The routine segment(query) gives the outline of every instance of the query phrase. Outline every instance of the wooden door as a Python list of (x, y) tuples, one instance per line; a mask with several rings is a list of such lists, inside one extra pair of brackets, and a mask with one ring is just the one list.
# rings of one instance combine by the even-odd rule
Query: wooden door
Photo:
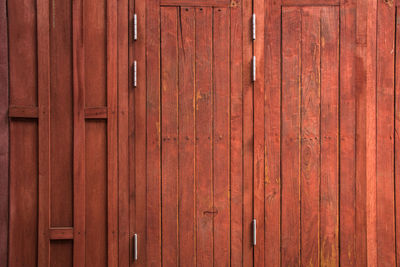
[(123, 249), (124, 265), (143, 266), (251, 266), (253, 262), (251, 223), (252, 219), (253, 129), (253, 85), (251, 79), (252, 44), (251, 37), (251, 22), (252, 6), (251, 1), (180, 1), (163, 0), (159, 1), (136, 1), (130, 11), (129, 17), (133, 22), (133, 14), (137, 13), (138, 39), (129, 38), (130, 70), (137, 61), (137, 87), (129, 86), (129, 181), (124, 182), (126, 190), (122, 193), (129, 197), (130, 212), (119, 219), (130, 218), (130, 226), (122, 230), (138, 236), (138, 260), (134, 262), (132, 254), (133, 248), (132, 240), (120, 240)]
[(116, 100), (117, 93), (116, 36), (117, 8), (115, 0), (68, 0), (64, 1), (32, 0), (8, 0), (9, 78), (10, 175), (9, 238), (9, 266), (117, 266), (117, 258), (117, 147)]
[(265, 187), (261, 192), (262, 198), (255, 198), (255, 210), (261, 210), (256, 218), (264, 228), (264, 243), (255, 248), (259, 257), (255, 257), (255, 266), (367, 266), (366, 167), (366, 124), (365, 79), (364, 52), (367, 47), (365, 2), (348, 1), (288, 0), (266, 0), (265, 41)]

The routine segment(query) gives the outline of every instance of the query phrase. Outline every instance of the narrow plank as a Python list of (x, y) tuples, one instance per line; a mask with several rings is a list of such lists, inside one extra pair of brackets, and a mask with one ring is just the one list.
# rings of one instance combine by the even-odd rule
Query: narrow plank
[(264, 45), (265, 27), (265, 0), (257, 0), (253, 2), (253, 8), (257, 21), (258, 21), (256, 29), (256, 39), (253, 43), (253, 52), (256, 57), (256, 80), (253, 86), (254, 93), (253, 97), (254, 109), (254, 152), (254, 160), (253, 164), (254, 168), (254, 175), (253, 182), (254, 186), (253, 190), (254, 198), (254, 213), (253, 215), (257, 222), (257, 244), (254, 248), (254, 265), (259, 266), (264, 266), (265, 262), (264, 247), (265, 247), (264, 240), (265, 230), (264, 226), (265, 212), (265, 142), (265, 113), (264, 72), (264, 53), (265, 49)]
[(230, 49), (231, 53), (230, 72), (230, 89), (231, 87), (230, 97), (231, 101), (230, 106), (230, 129), (231, 133), (230, 140), (230, 152), (231, 154), (230, 167), (231, 183), (230, 181), (231, 201), (231, 239), (230, 243), (231, 267), (242, 266), (243, 262), (243, 173), (243, 104), (243, 96), (242, 85), (243, 79), (242, 75), (243, 67), (242, 55), (243, 51), (243, 34), (242, 5), (240, 0), (237, 8), (230, 8)]
[(38, 169), (39, 173), (38, 192), (38, 266), (49, 266), (49, 246), (50, 244), (48, 235), (50, 218), (49, 188), (50, 180), (50, 63), (50, 57), (49, 52), (50, 48), (49, 31), (48, 33), (49, 23), (49, 0), (41, 0), (37, 2), (37, 31), (38, 49), (37, 53), (38, 67), (38, 106), (39, 110), (38, 119), (38, 140), (39, 144), (38, 149)]
[(50, 24), (49, 30), (50, 46), (49, 56), (50, 60), (50, 134), (50, 210), (51, 217), (50, 219), (50, 227), (69, 226), (73, 226), (73, 120), (72, 63), (72, 42), (71, 38), (72, 30), (72, 0), (55, 2), (49, 10)]
[(108, 198), (107, 200), (108, 191), (107, 187), (108, 183), (108, 156), (107, 147), (108, 143), (107, 126), (107, 122), (103, 120), (92, 120), (85, 123), (85, 190), (84, 194), (85, 202), (85, 240), (85, 266), (96, 266), (103, 267), (110, 266), (107, 264), (108, 258)]
[(129, 214), (129, 195), (130, 191), (129, 184), (129, 170), (130, 164), (128, 140), (129, 140), (129, 115), (128, 111), (129, 99), (129, 42), (130, 34), (126, 34), (129, 29), (129, 14), (132, 14), (128, 8), (129, 4), (129, 0), (122, 0), (117, 2), (117, 18), (118, 30), (117, 34), (118, 52), (117, 58), (118, 62), (118, 149), (118, 266), (123, 267), (129, 267), (130, 259), (130, 245), (129, 247), (130, 238), (129, 231), (130, 227)]
[(179, 121), (179, 183), (179, 197), (178, 201), (179, 209), (179, 264), (182, 266), (196, 266), (196, 253), (195, 248), (196, 244), (195, 237), (195, 160), (194, 158), (195, 154), (194, 146), (195, 140), (195, 84), (194, 78), (195, 70), (195, 8), (185, 7), (181, 7), (179, 13), (178, 39), (179, 79), (178, 119)]
[(394, 193), (395, 183), (394, 157), (395, 153), (394, 148), (394, 120), (395, 104), (394, 100), (395, 72), (395, 55), (394, 50), (396, 29), (395, 22), (395, 15), (396, 8), (383, 2), (378, 2), (378, 6), (377, 51), (378, 50), (376, 95), (377, 101), (376, 114), (372, 114), (377, 118), (376, 141), (376, 189), (377, 193), (376, 198), (377, 252), (377, 264), (380, 266), (396, 266), (395, 223), (395, 197)]
[(108, 116), (108, 108), (106, 107), (88, 107), (90, 108), (85, 108), (84, 113), (85, 120), (86, 119), (106, 119)]
[(338, 205), (339, 201), (338, 196), (339, 178), (338, 174), (339, 144), (339, 78), (339, 9), (335, 7), (324, 8), (321, 8), (321, 47), (320, 51), (321, 59), (321, 76), (320, 80), (321, 84), (320, 100), (321, 104), (321, 119), (320, 123), (321, 127), (320, 141), (321, 145), (320, 149), (321, 153), (320, 196), (320, 260), (322, 266), (339, 266), (338, 221), (339, 209)]
[(300, 208), (299, 204), (300, 196), (300, 150), (301, 146), (300, 141), (300, 120), (301, 82), (300, 78), (301, 72), (300, 66), (301, 48), (301, 13), (299, 9), (290, 7), (282, 9), (282, 118), (281, 165), (282, 184), (281, 189), (282, 198), (281, 203), (282, 207), (281, 236), (282, 247), (281, 258), (281, 266), (295, 266), (300, 264)]
[(205, 7), (229, 7), (232, 1), (228, 0), (196, 0), (192, 1), (188, 0), (160, 0), (160, 4), (163, 6), (176, 6)]
[(86, 229), (85, 202), (85, 129), (84, 111), (85, 105), (85, 84), (84, 79), (85, 75), (84, 62), (84, 54), (85, 50), (82, 44), (83, 40), (82, 18), (83, 14), (83, 1), (73, 1), (72, 12), (72, 23), (73, 57), (73, 100), (74, 128), (73, 171), (74, 183), (73, 187), (74, 193), (74, 233), (73, 260), (74, 266), (84, 266), (86, 261), (85, 256), (85, 233)]
[[(396, 204), (395, 202), (396, 224), (396, 265), (400, 267), (400, 203), (400, 142), (400, 79), (396, 78), (395, 89), (395, 112), (394, 116), (395, 122), (394, 136), (395, 150), (395, 196)], [(400, 31), (400, 25), (396, 23), (396, 35), (395, 44), (396, 50), (395, 67), (396, 71), (395, 73), (396, 77), (400, 77), (400, 49), (400, 34), (398, 34)], [(400, 15), (400, 11), (398, 8), (395, 15), (398, 19)]]
[(71, 227), (53, 227), (49, 229), (49, 236), (50, 240), (66, 240), (73, 239), (73, 228)]
[(252, 0), (243, 0), (242, 16), (243, 26), (242, 30), (243, 38), (243, 83), (242, 81), (243, 89), (243, 194), (244, 192), (242, 205), (243, 209), (243, 266), (253, 266), (252, 224), (251, 224), (253, 217), (253, 110), (253, 84), (251, 79), (252, 59), (253, 52), (252, 41), (250, 32), (251, 26), (251, 18), (253, 10)]
[(214, 8), (213, 11), (213, 74), (213, 120), (214, 124), (213, 139), (213, 182), (214, 190), (213, 194), (214, 202), (214, 214), (213, 218), (214, 230), (214, 262), (213, 266), (230, 266), (230, 166), (229, 164), (230, 160), (230, 141), (230, 78), (230, 51), (229, 47), (230, 41), (230, 17), (228, 8)]
[(8, 110), (8, 117), (11, 118), (38, 118), (38, 107), (28, 106), (10, 106)]
[(147, 162), (148, 162), (146, 171), (147, 183), (147, 208), (146, 249), (147, 265), (158, 266), (162, 265), (161, 244), (161, 157), (161, 138), (160, 133), (161, 129), (160, 113), (161, 109), (160, 104), (161, 99), (160, 92), (160, 13), (159, 0), (147, 0), (146, 5), (146, 75), (147, 105), (146, 109), (147, 123)]
[(280, 266), (281, 250), (280, 226), (281, 222), (281, 188), (281, 143), (281, 71), (281, 0), (267, 0), (265, 8), (271, 11), (266, 13), (266, 28), (269, 29), (265, 34), (265, 120), (265, 202), (265, 262), (273, 266)]
[(355, 0), (349, 1), (342, 0), (340, 8), (340, 79), (340, 114), (339, 118), (340, 124), (340, 163), (340, 171), (339, 175), (340, 179), (340, 208), (339, 206), (340, 214), (339, 218), (340, 224), (340, 245), (340, 262), (341, 266), (354, 266), (355, 262), (355, 171), (355, 93), (354, 89), (355, 79), (354, 61), (355, 45), (354, 39), (355, 29)]
[(316, 266), (320, 263), (319, 254), (320, 243), (319, 236), (319, 229), (320, 225), (319, 216), (319, 204), (320, 192), (319, 188), (320, 178), (320, 150), (320, 96), (321, 92), (320, 67), (320, 8), (314, 7), (301, 8), (302, 16), (301, 65), (301, 122), (300, 179), (300, 207), (301, 213), (300, 217), (301, 233), (301, 265)]
[(355, 32), (356, 36), (356, 47), (354, 56), (355, 58), (355, 76), (356, 108), (355, 113), (356, 117), (355, 126), (356, 130), (355, 149), (355, 224), (355, 252), (356, 266), (367, 266), (367, 218), (366, 213), (367, 209), (366, 205), (367, 201), (366, 190), (367, 190), (366, 169), (366, 155), (367, 149), (366, 142), (367, 134), (366, 130), (367, 114), (367, 84), (368, 80), (367, 73), (367, 68), (365, 67), (367, 54), (366, 55), (367, 29), (368, 5), (368, 1), (357, 0)]
[(9, 105), (37, 106), (38, 102), (38, 69), (37, 54), (38, 50), (37, 43), (37, 5), (36, 1), (28, 0), (19, 0), (7, 3), (7, 12), (8, 32), (3, 33), (8, 33), (9, 51), (9, 72), (10, 85)]
[(107, 62), (108, 44), (107, 33), (109, 29), (107, 25), (109, 12), (107, 10), (108, 4), (108, 0), (86, 0), (82, 7), (83, 16), (82, 20), (83, 30), (82, 37), (83, 45), (86, 49), (84, 55), (85, 67), (85, 74), (84, 78), (85, 82), (85, 106), (90, 107), (107, 106), (107, 79), (108, 69)]
[(36, 266), (38, 258), (37, 250), (38, 248), (38, 125), (36, 121), (16, 120), (10, 122), (10, 181), (9, 185), (10, 187), (9, 226), (9, 235), (8, 246), (9, 248), (8, 261), (9, 266), (15, 266), (19, 267), (28, 266)]
[(117, 90), (117, 50), (118, 46), (117, 37), (117, 1), (113, 0), (107, 0), (107, 19), (107, 30), (106, 34), (107, 42), (107, 106), (108, 110), (107, 131), (107, 153), (108, 157), (107, 162), (107, 217), (107, 225), (108, 237), (107, 241), (108, 249), (108, 266), (118, 266), (118, 165), (118, 131), (117, 104), (118, 99)]
[(367, 262), (369, 266), (377, 265), (377, 233), (376, 210), (377, 182), (376, 178), (377, 174), (376, 149), (376, 135), (377, 131), (376, 124), (377, 120), (376, 115), (376, 106), (377, 100), (376, 96), (377, 72), (376, 66), (377, 54), (377, 44), (376, 40), (377, 34), (377, 1), (370, 1), (368, 4), (367, 37), (367, 41), (365, 66), (367, 66), (367, 99), (366, 104), (367, 108), (366, 123), (366, 131), (367, 135), (366, 142), (366, 195), (367, 197), (366, 206), (367, 248)]
[(178, 144), (178, 70), (178, 8), (176, 7), (161, 7), (161, 86), (162, 84), (161, 93), (161, 128), (162, 150), (161, 160), (162, 192), (162, 264), (165, 266), (176, 266), (178, 263), (178, 185)]
[[(129, 76), (130, 85), (129, 96), (129, 140), (128, 140), (130, 155), (130, 161), (129, 168), (131, 200), (130, 205), (130, 238), (135, 232), (138, 236), (138, 252), (139, 250), (138, 260), (135, 264), (139, 266), (145, 266), (147, 262), (147, 247), (145, 243), (147, 239), (147, 180), (146, 176), (147, 164), (147, 148), (146, 143), (147, 125), (146, 110), (147, 106), (146, 95), (146, 82), (147, 78), (146, 63), (146, 49), (145, 45), (147, 37), (146, 26), (146, 9), (147, 1), (139, 1), (131, 0), (129, 4), (130, 23), (133, 21), (133, 15), (136, 11), (138, 23), (138, 40), (132, 41), (132, 31), (130, 31), (130, 37), (129, 65), (130, 69)], [(132, 88), (132, 70), (133, 60), (137, 60), (137, 88)], [(134, 253), (132, 245), (129, 253)], [(130, 259), (133, 259), (132, 254)]]
[(285, 6), (331, 6), (340, 5), (340, 0), (282, 0), (282, 5)]
[(0, 236), (2, 236), (0, 243), (0, 263), (6, 267), (8, 266), (8, 251), (9, 229), (8, 222), (9, 224), (9, 178), (9, 124), (7, 116), (9, 105), (9, 80), (8, 45), (7, 20), (7, 5), (5, 0), (0, 2), (0, 53), (3, 55), (0, 60), (0, 137), (0, 204)]
[(196, 137), (195, 150), (195, 167), (196, 207), (196, 257), (197, 265), (202, 266), (212, 266), (213, 262), (213, 217), (215, 212), (213, 208), (212, 163), (213, 126), (212, 107), (212, 27), (213, 19), (212, 8), (196, 8), (196, 22), (195, 26), (196, 30), (196, 34), (195, 38), (196, 42), (195, 49), (196, 49), (195, 84), (196, 91), (195, 98), (195, 105), (196, 109), (195, 116), (196, 120), (195, 125), (195, 133)]

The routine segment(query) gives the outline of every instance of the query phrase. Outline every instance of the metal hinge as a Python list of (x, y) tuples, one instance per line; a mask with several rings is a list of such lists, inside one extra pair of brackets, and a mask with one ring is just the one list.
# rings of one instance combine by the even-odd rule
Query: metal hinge
[(133, 237), (133, 248), (134, 246), (133, 257), (134, 261), (137, 261), (138, 259), (138, 246), (137, 241), (138, 243), (137, 234), (134, 234)]
[(137, 16), (138, 15), (134, 14), (133, 19), (133, 40), (136, 41), (137, 39)]
[(257, 57), (253, 56), (252, 69), (252, 80), (253, 82), (256, 81), (256, 58)]
[(133, 63), (133, 87), (136, 87), (137, 85), (137, 63), (136, 59)]
[(252, 240), (253, 242), (254, 247), (256, 244), (256, 227), (257, 229), (256, 223), (256, 219), (253, 219), (252, 224), (253, 236), (253, 240)]
[(256, 40), (256, 16), (254, 13), (252, 16), (252, 39), (255, 40)]

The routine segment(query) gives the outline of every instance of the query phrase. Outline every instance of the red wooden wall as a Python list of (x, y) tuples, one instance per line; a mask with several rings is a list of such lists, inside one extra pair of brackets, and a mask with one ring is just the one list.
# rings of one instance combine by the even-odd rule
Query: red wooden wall
[[(400, 266), (400, 145), (399, 22), (398, 0), (257, 0), (253, 1), (115, 0), (76, 0), (60, 1), (36, 0), (1, 0), (0, 8), (0, 266), (114, 266), (175, 265), (192, 266), (194, 261), (237, 266), (354, 266)], [(226, 92), (212, 96), (223, 103), (214, 110), (208, 100), (196, 109), (191, 105), (197, 97), (195, 92), (178, 89), (162, 93), (163, 88), (199, 88), (207, 82)], [(220, 177), (229, 177), (229, 189), (224, 179), (214, 181), (212, 190), (221, 190), (220, 195), (208, 194), (211, 181), (205, 181), (199, 199), (190, 189), (192, 184), (176, 179), (208, 172), (211, 168)], [(222, 131), (220, 144), (212, 149), (207, 142), (195, 151), (194, 133), (208, 137), (211, 122)], [(196, 45), (207, 57), (206, 48), (215, 49), (217, 57), (196, 72), (190, 67), (198, 54), (194, 53)], [(213, 220), (195, 221), (191, 203), (211, 209)], [(257, 17), (257, 39), (253, 43), (250, 38), (250, 18), (253, 11)], [(250, 221), (257, 218), (257, 245), (252, 248)], [(139, 236), (139, 261), (133, 262), (133, 233)], [(251, 57), (257, 55), (257, 81), (251, 84)], [(133, 13), (138, 13), (138, 41), (132, 41)], [(138, 88), (132, 88), (132, 64), (138, 62)], [(203, 239), (193, 241), (196, 223), (203, 224)], [(199, 124), (184, 115), (190, 115), (204, 123)], [(201, 21), (214, 20), (207, 28)], [(211, 195), (216, 203), (208, 206)], [(211, 44), (210, 34), (218, 38)], [(210, 153), (214, 154), (214, 160), (207, 160)], [(192, 164), (204, 160), (204, 165)]]

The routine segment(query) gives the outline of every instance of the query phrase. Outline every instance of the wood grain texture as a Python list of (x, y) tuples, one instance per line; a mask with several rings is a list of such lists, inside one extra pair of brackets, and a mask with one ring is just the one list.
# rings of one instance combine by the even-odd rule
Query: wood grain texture
[[(395, 198), (396, 232), (396, 263), (398, 267), (400, 264), (400, 202), (400, 141), (400, 79), (396, 79), (395, 88), (395, 111), (394, 117), (395, 121), (394, 137), (395, 153), (394, 157), (395, 159), (395, 165), (394, 169), (395, 173)], [(395, 39), (396, 55), (395, 59), (396, 61), (396, 71), (395, 73), (396, 77), (400, 77), (400, 65), (399, 67), (400, 59), (400, 50), (399, 52), (400, 44), (400, 34), (398, 34), (400, 31), (400, 25), (396, 24), (396, 35)], [(400, 10), (397, 8), (395, 15), (398, 20), (400, 14)]]
[(7, 116), (9, 105), (9, 73), (8, 50), (7, 16), (6, 18), (7, 10), (6, 0), (0, 2), (0, 52), (2, 56), (0, 60), (0, 141), (0, 196), (0, 236), (2, 237), (0, 243), (0, 264), (6, 267), (8, 266), (8, 250), (9, 228), (8, 224), (9, 218), (9, 173), (9, 127), (8, 114)]
[(214, 125), (213, 138), (213, 184), (214, 190), (213, 194), (214, 202), (214, 211), (216, 212), (213, 217), (214, 246), (214, 262), (213, 266), (226, 266), (230, 265), (230, 184), (230, 141), (230, 74), (230, 51), (228, 47), (230, 42), (230, 13), (228, 8), (214, 8), (213, 13), (213, 91), (213, 121)]
[(322, 266), (339, 266), (339, 180), (339, 73), (339, 8), (321, 8), (320, 13), (321, 25), (321, 46), (320, 50), (321, 60), (320, 81), (321, 85), (320, 100), (321, 105), (320, 112), (320, 148), (321, 152), (320, 159), (320, 251), (320, 261)]
[(282, 252), (281, 264), (284, 266), (294, 266), (300, 264), (300, 208), (299, 204), (300, 196), (300, 151), (301, 147), (300, 140), (300, 125), (301, 78), (301, 11), (297, 8), (284, 8), (282, 12), (282, 71), (282, 112), (282, 116), (281, 167), (282, 183), (281, 188), (282, 200), (282, 217), (281, 228)]
[(117, 56), (118, 72), (117, 76), (118, 96), (117, 104), (118, 120), (118, 196), (118, 266), (123, 267), (128, 267), (130, 262), (130, 237), (129, 232), (130, 228), (129, 213), (129, 195), (130, 191), (129, 182), (129, 169), (131, 164), (129, 156), (129, 115), (128, 111), (129, 103), (129, 42), (131, 35), (127, 33), (129, 29), (129, 2), (129, 0), (117, 1)]
[[(37, 121), (21, 120), (16, 120), (10, 122), (10, 181), (9, 240), (8, 244), (9, 248), (9, 266), (36, 266), (38, 258), (37, 250), (38, 248), (38, 150), (38, 126)], [(24, 168), (19, 167), (24, 165)]]
[(253, 216), (253, 147), (253, 116), (254, 110), (253, 103), (253, 99), (252, 68), (252, 55), (253, 51), (251, 35), (248, 29), (251, 29), (252, 1), (248, 0), (243, 0), (242, 4), (243, 6), (242, 12), (243, 26), (242, 30), (243, 36), (243, 83), (242, 81), (243, 89), (243, 266), (252, 266), (254, 261), (253, 256), (252, 224)]
[(48, 234), (50, 226), (50, 205), (49, 201), (50, 195), (50, 112), (50, 44), (48, 28), (49, 28), (49, 0), (41, 0), (37, 2), (37, 24), (38, 30), (37, 34), (38, 46), (37, 57), (38, 55), (38, 105), (39, 109), (38, 126), (38, 170), (39, 174), (38, 187), (38, 266), (49, 266), (49, 247), (50, 243)]
[(161, 142), (161, 117), (160, 72), (160, 9), (158, 0), (148, 0), (146, 3), (146, 83), (147, 96), (146, 105), (147, 127), (147, 168), (146, 172), (147, 182), (147, 216), (146, 239), (146, 250), (147, 264), (153, 266), (161, 266), (162, 262), (161, 247), (162, 240), (161, 233), (161, 225), (162, 221), (161, 212)]
[(243, 109), (243, 79), (242, 75), (243, 71), (243, 62), (242, 58), (243, 50), (243, 36), (242, 5), (239, 3), (240, 8), (230, 8), (230, 49), (231, 53), (230, 72), (230, 155), (230, 184), (231, 200), (230, 204), (231, 218), (231, 237), (230, 246), (231, 266), (242, 266), (243, 262), (243, 198)]
[(196, 22), (195, 26), (196, 30), (196, 59), (196, 71), (195, 76), (196, 100), (195, 104), (196, 110), (196, 123), (195, 127), (196, 141), (195, 153), (196, 179), (196, 254), (197, 265), (204, 266), (209, 266), (213, 264), (213, 219), (214, 213), (213, 202), (213, 183), (212, 179), (213, 167), (213, 117), (213, 113), (212, 72), (212, 27), (212, 8), (196, 8)]
[(355, 31), (355, 1), (343, 2), (342, 0), (340, 10), (340, 79), (340, 114), (339, 118), (340, 126), (340, 144), (339, 148), (340, 152), (340, 192), (339, 196), (340, 200), (340, 214), (339, 218), (340, 224), (340, 238), (340, 264), (343, 266), (353, 266), (355, 263), (355, 226), (355, 143), (355, 93), (354, 89), (355, 81), (355, 59), (354, 55), (355, 51), (355, 43), (354, 39)]
[(85, 199), (86, 186), (85, 175), (85, 120), (84, 116), (85, 104), (85, 84), (84, 79), (85, 75), (84, 62), (85, 47), (83, 44), (83, 31), (82, 27), (83, 5), (83, 1), (73, 1), (72, 12), (73, 17), (72, 32), (73, 51), (72, 59), (73, 63), (73, 118), (74, 131), (73, 136), (74, 140), (73, 157), (74, 197), (74, 234), (73, 257), (73, 262), (74, 266), (85, 266), (86, 262), (85, 255), (86, 232)]
[(377, 60), (376, 111), (375, 115), (377, 120), (376, 133), (376, 220), (377, 229), (377, 264), (380, 266), (396, 266), (395, 221), (395, 196), (394, 192), (395, 184), (395, 154), (394, 139), (395, 121), (393, 117), (395, 113), (395, 78), (395, 51), (396, 20), (395, 7), (389, 5), (382, 1), (378, 1), (377, 41)]
[[(147, 105), (146, 96), (147, 92), (146, 87), (147, 74), (146, 65), (146, 42), (147, 38), (146, 23), (146, 11), (147, 1), (130, 1), (129, 5), (130, 21), (132, 28), (133, 15), (136, 11), (138, 22), (138, 39), (132, 43), (132, 33), (130, 38), (129, 65), (130, 69), (129, 76), (129, 135), (128, 141), (130, 154), (130, 164), (129, 166), (130, 178), (130, 239), (137, 232), (139, 242), (138, 249), (139, 253), (138, 260), (135, 264), (139, 266), (145, 266), (147, 259), (147, 247), (145, 243), (147, 239), (147, 222), (148, 218), (146, 208), (147, 202), (147, 179), (145, 179), (147, 167), (147, 157), (143, 156), (147, 154), (147, 122), (146, 111)], [(133, 77), (132, 72), (133, 60), (137, 60), (137, 87), (133, 89), (132, 84)], [(133, 253), (133, 246), (130, 246), (130, 252)], [(130, 259), (132, 262), (132, 253)]]
[(279, 266), (281, 259), (281, 233), (280, 229), (281, 223), (281, 145), (281, 63), (281, 1), (268, 0), (265, 7), (271, 11), (266, 13), (266, 24), (265, 45), (265, 122), (265, 219), (265, 262), (274, 266)]
[(256, 28), (256, 39), (253, 43), (253, 54), (256, 58), (256, 79), (253, 86), (254, 93), (253, 97), (254, 109), (254, 123), (253, 127), (254, 143), (254, 159), (253, 163), (254, 171), (253, 181), (254, 189), (253, 187), (254, 200), (253, 207), (254, 217), (257, 221), (257, 244), (254, 248), (254, 265), (259, 266), (265, 266), (264, 251), (265, 242), (264, 237), (265, 230), (264, 226), (265, 212), (265, 150), (265, 133), (264, 116), (265, 112), (264, 73), (264, 55), (265, 49), (264, 45), (265, 23), (265, 0), (253, 1), (253, 9), (258, 22)]
[(178, 60), (178, 8), (174, 7), (161, 7), (161, 14), (161, 80), (161, 140), (162, 152), (161, 156), (162, 196), (162, 265), (169, 266), (177, 266), (179, 250), (178, 243), (178, 193), (179, 180), (178, 175), (178, 149), (179, 145), (178, 140)]
[(320, 69), (321, 64), (320, 47), (320, 9), (313, 7), (302, 8), (301, 27), (302, 34), (301, 45), (301, 102), (300, 106), (301, 110), (301, 127), (300, 131), (301, 135), (300, 164), (300, 213), (301, 249), (301, 264), (305, 265), (314, 266), (320, 262), (319, 255), (320, 244), (319, 239), (319, 201), (320, 193), (319, 189), (320, 175), (320, 128), (320, 96), (321, 92)]
[(196, 234), (195, 221), (196, 212), (195, 177), (195, 75), (195, 8), (185, 7), (181, 7), (178, 14), (179, 18), (178, 24), (178, 63), (179, 67), (178, 96), (178, 117), (179, 125), (178, 134), (179, 150), (178, 189), (179, 193), (178, 197), (179, 215), (179, 264), (182, 266), (195, 266), (196, 262), (196, 242), (195, 238)]
[(209, 7), (229, 7), (232, 1), (228, 0), (160, 0), (160, 4), (164, 6), (173, 6), (202, 7), (200, 6)]

